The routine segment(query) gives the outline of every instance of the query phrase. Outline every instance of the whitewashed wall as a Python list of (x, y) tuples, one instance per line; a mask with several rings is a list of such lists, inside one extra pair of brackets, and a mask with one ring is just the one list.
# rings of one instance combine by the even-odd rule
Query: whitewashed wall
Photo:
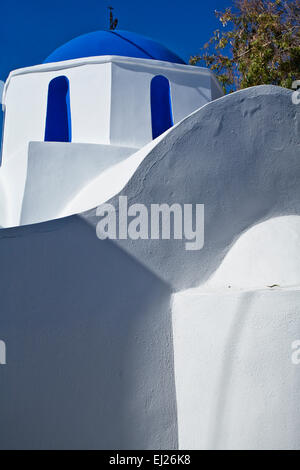
[[(141, 147), (152, 140), (150, 89), (152, 78), (157, 75), (162, 75), (169, 79), (174, 125), (197, 109), (212, 100), (212, 89), (211, 80), (217, 82), (212, 73), (207, 69), (183, 65), (172, 64), (156, 61), (139, 60), (123, 61), (119, 60), (112, 63), (111, 121), (111, 142), (117, 145), (125, 144), (129, 146), (136, 146)], [(219, 91), (218, 97), (223, 96), (218, 84), (215, 84)]]
[[(99, 220), (94, 209), (80, 215), (50, 222), (0, 231), (1, 301), (0, 331), (7, 346), (7, 365), (1, 367), (0, 412), (6, 425), (0, 441), (2, 447), (161, 448), (177, 447), (177, 415), (180, 447), (213, 448), (300, 448), (299, 367), (291, 362), (292, 342), (299, 339), (299, 246), (300, 186), (299, 135), (300, 107), (292, 103), (292, 92), (278, 87), (262, 86), (241, 91), (205, 105), (155, 141), (109, 169), (106, 176), (91, 182), (94, 198), (98, 186), (101, 197), (112, 195), (110, 203), (117, 205), (119, 195), (126, 195), (130, 203), (198, 203), (205, 205), (205, 242), (202, 250), (190, 252), (185, 250), (185, 240), (121, 240), (101, 242), (96, 238), (96, 226)], [(174, 297), (173, 326), (170, 317), (172, 293)], [(173, 361), (173, 344), (175, 352), (175, 371)], [(267, 287), (270, 282), (279, 286)]]
[(90, 224), (74, 216), (66, 219), (0, 231), (0, 296), (1, 300), (0, 339), (6, 343), (7, 365), (0, 365), (0, 449), (173, 449), (178, 447), (170, 300), (170, 288), (147, 269), (109, 241), (100, 241)]
[(276, 217), (256, 225), (241, 235), (232, 247), (219, 267), (208, 282), (198, 287), (175, 294), (173, 300), (173, 322), (179, 442), (180, 449), (300, 449), (300, 422), (299, 390), (300, 386), (300, 288), (300, 216), (290, 216)]
[[(218, 87), (215, 77), (206, 69), (151, 60), (107, 56), (93, 58), (79, 59), (58, 63), (41, 65), (18, 70), (11, 73), (6, 83), (4, 96), (5, 116), (5, 123), (3, 139), (2, 166), (0, 170), (0, 183), (9, 205), (5, 219), (1, 221), (3, 226), (15, 226), (20, 224), (21, 209), (27, 171), (28, 147), (30, 142), (44, 140), (47, 107), (48, 85), (53, 78), (63, 75), (69, 79), (70, 87), (70, 100), (72, 127), (72, 142), (77, 143), (114, 145), (139, 148), (152, 140), (152, 134), (150, 100), (150, 83), (154, 75), (163, 74), (170, 80), (173, 110), (175, 123), (212, 99), (211, 80), (215, 82), (214, 87)], [(220, 97), (223, 92), (218, 88)]]
[(300, 339), (300, 290), (298, 285), (296, 289), (280, 288), (268, 289), (261, 286), (261, 289), (229, 292), (224, 290), (210, 292), (192, 290), (176, 294), (173, 306), (173, 317), (176, 385), (178, 416), (179, 449), (202, 449), (275, 450), (300, 449), (300, 411), (299, 400), (300, 378), (300, 364), (292, 363), (293, 342)]

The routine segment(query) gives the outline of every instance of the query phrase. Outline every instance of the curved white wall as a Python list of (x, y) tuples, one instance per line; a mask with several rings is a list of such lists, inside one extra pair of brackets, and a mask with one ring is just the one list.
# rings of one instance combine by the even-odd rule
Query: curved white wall
[[(206, 104), (148, 146), (104, 171), (101, 179), (92, 179), (86, 173), (89, 203), (111, 195), (109, 202), (117, 205), (119, 195), (127, 195), (129, 203), (192, 203), (205, 205), (205, 242), (202, 250), (190, 252), (185, 250), (185, 240), (133, 240), (99, 241), (96, 235), (97, 217), (95, 208), (85, 213), (50, 222), (0, 231), (1, 301), (0, 330), (7, 347), (7, 364), (1, 368), (0, 412), (6, 432), (0, 436), (1, 448), (177, 448), (191, 448), (300, 448), (299, 371), (291, 359), (293, 341), (299, 339), (299, 263), (293, 257), (299, 253), (299, 220), (300, 212), (299, 107), (293, 104), (290, 91), (269, 85), (241, 91)], [(61, 212), (80, 206), (77, 189), (65, 206), (60, 205)], [(103, 188), (96, 189), (103, 176), (109, 176)]]
[(0, 367), (0, 412), (2, 427), (0, 438), (0, 449), (173, 449), (178, 447), (170, 299), (170, 288), (147, 269), (109, 241), (100, 241), (91, 227), (79, 217), (74, 216), (65, 219), (24, 227), (0, 230), (0, 266), (1, 278), (0, 289), (1, 307), (0, 324), (1, 340), (6, 343), (7, 364)]
[(300, 264), (299, 260), (300, 240), (300, 216), (284, 216), (270, 219), (252, 227), (238, 238), (211, 279), (197, 288), (179, 292), (173, 296), (173, 321), (176, 388), (177, 392), (179, 447), (183, 449), (300, 449), (300, 410), (298, 400), (300, 381), (300, 366), (292, 361), (292, 343), (300, 339)]
[(205, 285), (208, 289), (225, 288), (246, 288), (265, 287), (275, 285), (282, 287), (300, 286), (300, 216), (286, 215), (288, 216), (275, 217), (255, 225), (241, 235), (233, 245), (216, 271)]
[[(298, 125), (300, 117), (297, 106), (292, 103), (292, 91), (272, 86), (259, 86), (237, 92), (208, 103), (182, 121), (163, 136), (145, 156), (124, 188), (108, 202), (118, 207), (118, 195), (127, 196), (130, 204), (142, 203), (150, 210), (153, 203), (177, 203), (204, 204), (205, 220), (204, 248), (197, 251), (186, 251), (186, 239), (179, 240), (172, 238), (168, 241), (154, 240), (116, 240), (117, 244), (131, 254), (177, 290), (184, 289), (201, 284), (211, 277), (221, 263), (235, 241), (244, 232), (258, 223), (273, 217), (300, 214), (300, 187), (299, 140)], [(98, 221), (96, 211), (92, 210), (85, 216), (95, 226)]]

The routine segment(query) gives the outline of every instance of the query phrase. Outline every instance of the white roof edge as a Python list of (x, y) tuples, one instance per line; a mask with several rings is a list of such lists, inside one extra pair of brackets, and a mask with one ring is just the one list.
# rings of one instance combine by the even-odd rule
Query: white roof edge
[(144, 59), (110, 55), (98, 56), (75, 59), (58, 62), (37, 65), (18, 69), (11, 71), (5, 83), (4, 94), (11, 79), (16, 76), (39, 72), (45, 72), (59, 70), (93, 64), (113, 63), (120, 64), (137, 64), (149, 67), (161, 67), (165, 69), (172, 70), (179, 72), (189, 71), (190, 73), (210, 75), (217, 85), (223, 94), (223, 91), (213, 72), (207, 68), (183, 64), (179, 64), (163, 61), (148, 59)]

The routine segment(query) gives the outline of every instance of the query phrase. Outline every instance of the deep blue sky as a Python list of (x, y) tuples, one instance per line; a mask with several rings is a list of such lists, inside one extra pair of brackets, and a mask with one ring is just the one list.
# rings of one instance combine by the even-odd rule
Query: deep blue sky
[(11, 0), (2, 2), (0, 11), (1, 17), (0, 40), (0, 79), (5, 80), (9, 72), (14, 69), (41, 63), (52, 51), (65, 42), (81, 34), (100, 29), (108, 29), (108, 13), (107, 6), (112, 5), (119, 20), (119, 28), (146, 35), (164, 44), (187, 61), (190, 55), (196, 54), (219, 24), (214, 15), (214, 10), (222, 10), (231, 5), (232, 0), (212, 0), (208, 1), (198, 0), (106, 0), (52, 0), (48, 2), (41, 0)]
[(81, 34), (108, 27), (108, 4), (114, 6), (116, 15), (119, 19), (119, 28), (146, 35), (164, 44), (187, 60), (191, 54), (195, 54), (219, 24), (214, 15), (214, 10), (221, 10), (232, 4), (232, 0), (212, 0), (208, 1), (194, 0), (148, 0), (106, 0), (52, 0), (48, 2), (41, 0), (10, 0), (2, 3), (1, 8), (0, 48), (0, 79), (5, 80), (10, 70), (16, 68), (40, 63), (56, 48), (65, 42)]

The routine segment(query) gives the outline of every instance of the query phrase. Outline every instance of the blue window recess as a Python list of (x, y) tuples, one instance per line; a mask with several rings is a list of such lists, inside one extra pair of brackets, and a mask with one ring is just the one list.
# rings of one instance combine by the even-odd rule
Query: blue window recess
[(160, 135), (168, 129), (174, 125), (173, 119), (171, 97), (169, 80), (165, 76), (159, 75), (154, 77), (151, 81), (151, 106), (152, 128), (152, 135), (154, 139)]
[[(2, 162), (3, 146), (4, 131), (5, 125), (5, 107), (3, 111), (1, 109), (1, 103), (0, 105), (0, 166), (2, 166)], [(2, 117), (2, 121), (1, 123), (1, 119)]]
[(72, 137), (71, 134), (71, 119), (70, 104), (69, 81), (67, 77), (63, 76), (60, 76), (53, 79), (49, 84), (46, 121), (45, 136), (45, 141), (62, 142), (71, 142)]

